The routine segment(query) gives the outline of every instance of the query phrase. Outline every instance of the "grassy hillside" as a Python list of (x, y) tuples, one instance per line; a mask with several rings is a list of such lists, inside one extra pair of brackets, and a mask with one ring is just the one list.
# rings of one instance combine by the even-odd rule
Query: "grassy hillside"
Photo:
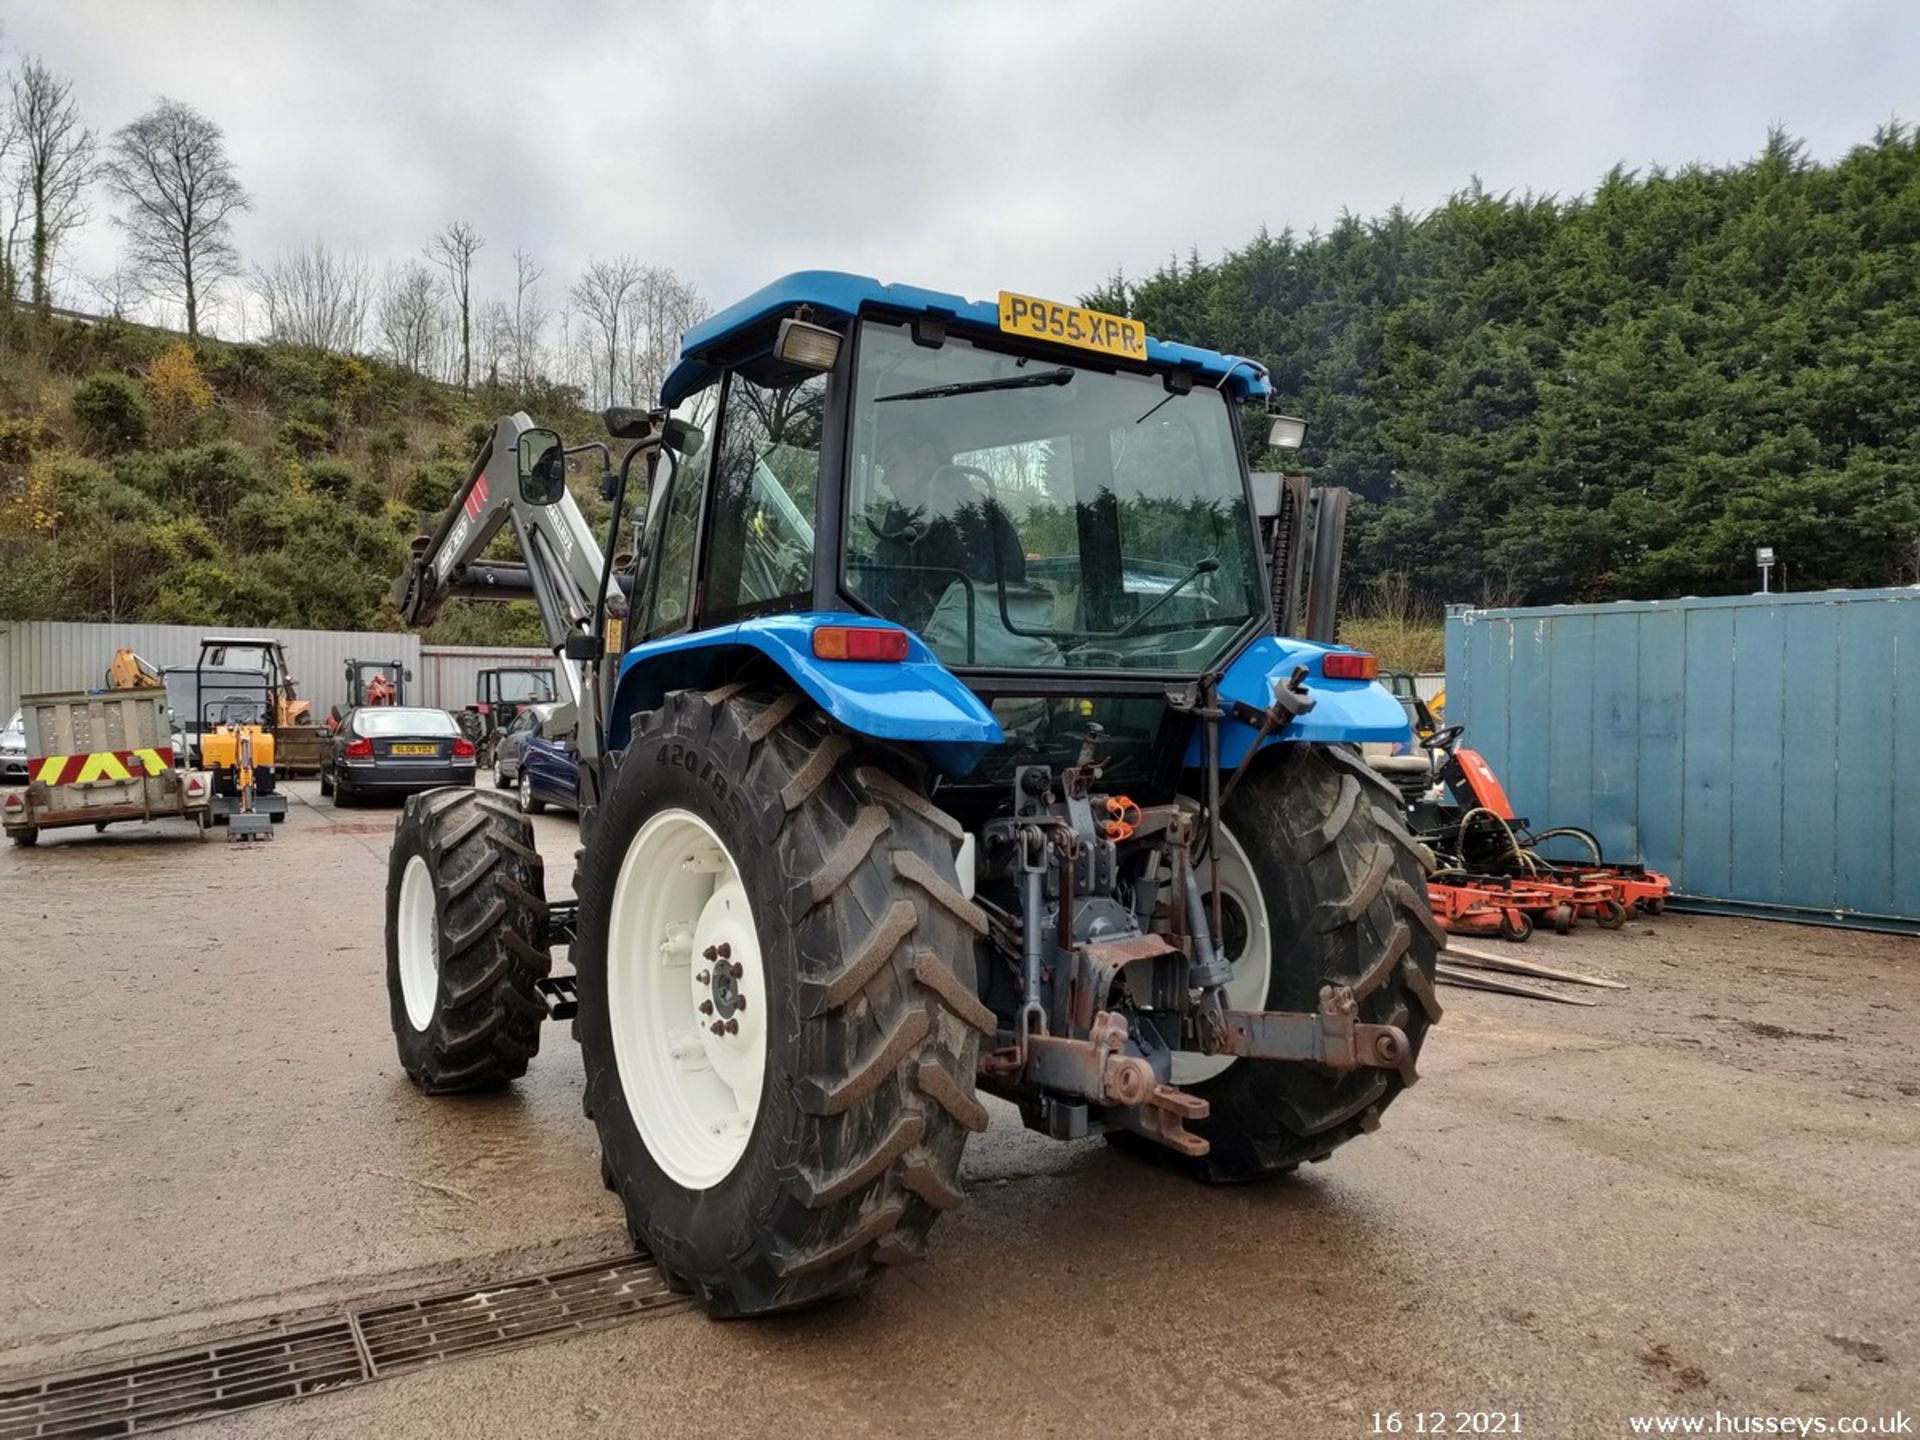
[[(574, 439), (599, 432), (565, 388), (526, 395), (487, 385), (469, 397), (379, 361), (281, 346), (186, 341), (177, 335), (116, 323), (89, 325), (17, 315), (0, 326), (0, 617), (241, 627), (398, 628), (387, 594), (425, 513), (437, 513), (460, 482), (495, 416), (522, 407)], [(429, 638), (472, 643), (525, 643), (541, 634), (530, 605), (470, 605), (450, 604)], [(590, 514), (605, 515), (595, 496), (581, 493)]]

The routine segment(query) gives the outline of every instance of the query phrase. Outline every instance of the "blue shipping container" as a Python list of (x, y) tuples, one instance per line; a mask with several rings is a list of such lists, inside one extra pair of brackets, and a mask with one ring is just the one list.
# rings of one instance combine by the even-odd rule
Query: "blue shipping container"
[(1725, 597), (1456, 612), (1447, 621), (1447, 721), (1465, 725), (1465, 741), (1488, 759), (1520, 814), (1536, 827), (1579, 825), (1597, 834), (1610, 858), (1636, 859), (1671, 876), (1677, 897), (1754, 912), (1920, 932), (1920, 592), (1920, 588)]

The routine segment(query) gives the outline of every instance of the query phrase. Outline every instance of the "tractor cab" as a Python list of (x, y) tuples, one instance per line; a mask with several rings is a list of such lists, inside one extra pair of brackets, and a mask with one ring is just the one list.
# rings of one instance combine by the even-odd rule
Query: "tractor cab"
[(337, 733), (350, 711), (367, 706), (398, 706), (406, 703), (406, 688), (412, 681), (412, 672), (398, 660), (376, 661), (348, 659), (343, 667), (349, 700), (344, 710), (337, 705), (331, 708), (328, 719), (328, 733)]
[[(1241, 424), (1269, 425), (1267, 372), (1251, 361), (1149, 339), (1138, 322), (1004, 293), (994, 305), (846, 276), (810, 274), (782, 280), (692, 330), (661, 397), (671, 408), (630, 576), (625, 641), (631, 655), (685, 636), (792, 615), (824, 615), (849, 625), (850, 658), (913, 658), (956, 678), (977, 700), (979, 746), (952, 744), (942, 756), (950, 783), (1004, 791), (1015, 753), (1065, 764), (1097, 725), (1103, 759), (1122, 777), (1170, 781), (1191, 716), (1169, 718), (1166, 695), (1222, 671), (1273, 625), (1261, 534), (1243, 451)], [(1284, 421), (1283, 442), (1299, 443), (1300, 422)]]

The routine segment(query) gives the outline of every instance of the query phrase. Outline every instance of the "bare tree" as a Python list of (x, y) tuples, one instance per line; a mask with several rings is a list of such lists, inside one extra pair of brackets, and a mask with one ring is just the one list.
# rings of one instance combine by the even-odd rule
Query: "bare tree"
[(474, 228), (464, 220), (454, 220), (431, 241), (425, 251), (425, 256), (447, 274), (450, 293), (458, 312), (460, 325), (461, 386), (464, 394), (470, 390), (472, 325), (471, 278), (474, 256), (485, 244)]
[(546, 326), (547, 312), (538, 287), (543, 274), (531, 254), (523, 249), (516, 249), (513, 255), (516, 275), (511, 330), (511, 362), (515, 384), (523, 390), (539, 367), (541, 338)]
[(146, 290), (138, 277), (123, 263), (106, 274), (85, 276), (82, 282), (93, 297), (91, 304), (100, 312), (114, 319), (129, 320), (138, 318), (138, 302), (146, 297)]
[(511, 378), (513, 363), (513, 309), (505, 300), (495, 299), (483, 302), (476, 311), (474, 322), (474, 353), (478, 369), (484, 374), (486, 386), (496, 387), (501, 383), (503, 371)]
[(255, 285), (266, 308), (270, 337), (284, 343), (345, 352), (354, 351), (361, 342), (371, 298), (371, 277), (367, 264), (360, 256), (334, 252), (319, 241), (281, 256), (270, 267), (255, 270)]
[(15, 133), (16, 169), (29, 214), (29, 284), (31, 303), (43, 310), (50, 305), (49, 277), (52, 258), (62, 241), (87, 219), (86, 190), (94, 175), (97, 146), (94, 132), (83, 123), (71, 94), (71, 82), (55, 76), (40, 60), (27, 60), (9, 81), (10, 122)]
[(710, 313), (704, 298), (669, 267), (646, 267), (627, 298), (625, 319), (626, 345), (622, 370), (628, 398), (643, 404), (653, 403), (678, 356), (682, 333)]
[(20, 296), (20, 265), (22, 232), (31, 211), (25, 168), (18, 163), (22, 149), (20, 128), (12, 105), (0, 106), (0, 313), (4, 313)]
[(396, 364), (416, 374), (427, 375), (433, 369), (440, 322), (440, 299), (436, 279), (426, 266), (416, 261), (388, 271), (382, 285), (377, 316), (379, 335), (385, 351)]
[(230, 235), (232, 214), (249, 208), (250, 198), (237, 180), (218, 125), (183, 102), (162, 97), (156, 105), (117, 132), (102, 173), (109, 190), (128, 207), (118, 222), (128, 235), (127, 265), (135, 278), (145, 283), (151, 294), (183, 305), (188, 335), (198, 338), (202, 308), (216, 285), (239, 274), (240, 260)]
[(604, 361), (606, 386), (604, 401), (611, 405), (617, 398), (619, 365), (623, 327), (631, 292), (640, 283), (646, 268), (632, 257), (623, 255), (607, 261), (590, 259), (586, 269), (569, 292), (595, 333), (597, 355)]

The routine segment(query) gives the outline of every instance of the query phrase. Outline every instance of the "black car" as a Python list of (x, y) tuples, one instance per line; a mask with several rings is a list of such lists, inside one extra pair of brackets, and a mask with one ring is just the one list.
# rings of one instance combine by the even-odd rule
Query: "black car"
[(333, 796), (337, 806), (351, 805), (358, 797), (376, 795), (398, 796), (437, 787), (472, 785), (475, 776), (476, 748), (446, 710), (370, 705), (350, 711), (327, 743), (320, 771), (321, 794)]

